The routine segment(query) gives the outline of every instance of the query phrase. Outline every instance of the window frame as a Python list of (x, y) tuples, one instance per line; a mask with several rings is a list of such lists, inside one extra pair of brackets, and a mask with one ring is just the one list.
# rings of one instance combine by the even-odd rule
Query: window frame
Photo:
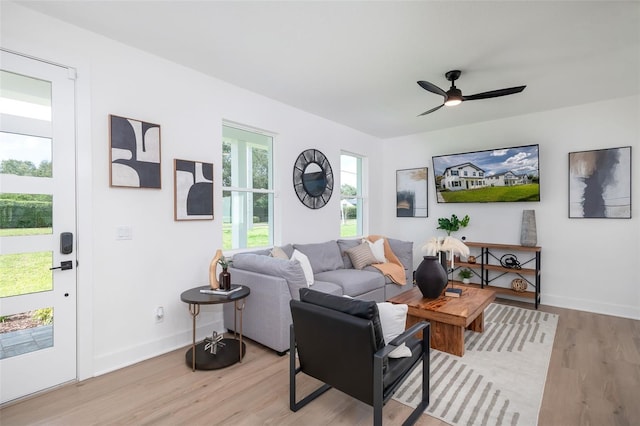
[[(259, 249), (273, 246), (275, 239), (274, 233), (276, 216), (276, 191), (274, 187), (274, 153), (277, 134), (269, 131), (231, 121), (223, 120), (222, 125), (221, 157), (222, 157), (221, 189), (224, 203), (224, 193), (229, 192), (231, 197), (229, 202), (233, 203), (233, 193), (239, 194), (244, 197), (255, 194), (267, 194), (270, 198), (267, 210), (268, 241), (266, 245), (250, 246), (248, 235), (250, 228), (247, 221), (248, 217), (246, 212), (240, 223), (234, 225), (231, 219), (232, 229), (231, 247), (225, 247), (222, 241), (224, 251), (238, 251)], [(268, 153), (268, 165), (267, 188), (253, 188), (253, 182), (246, 167), (241, 172), (246, 180), (246, 186), (235, 185), (233, 173), (231, 177), (232, 181), (230, 186), (225, 186), (224, 177), (224, 159), (225, 127), (244, 132), (247, 132), (270, 138), (270, 145)], [(245, 153), (251, 150), (251, 146), (257, 146), (245, 141)], [(242, 156), (246, 165), (251, 154)], [(234, 235), (233, 230), (239, 226), (239, 235)], [(234, 208), (232, 204), (229, 208), (233, 213)], [(225, 208), (223, 205), (223, 225)], [(253, 214), (251, 214), (251, 224), (253, 224)], [(248, 203), (245, 199), (245, 208)], [(234, 144), (232, 150), (234, 145), (238, 149), (238, 144)], [(233, 243), (237, 240), (238, 244)], [(231, 217), (234, 217), (232, 212)]]
[[(364, 236), (367, 231), (368, 218), (365, 206), (366, 206), (367, 200), (365, 184), (366, 180), (365, 174), (366, 166), (366, 157), (362, 155), (347, 151), (340, 151), (340, 207), (341, 211), (340, 220), (342, 225), (342, 199), (357, 199), (356, 206), (356, 235), (342, 235), (342, 226), (340, 228), (340, 238), (356, 238)], [(342, 156), (348, 156), (356, 159), (356, 196), (344, 196), (342, 193), (343, 175), (342, 160)]]

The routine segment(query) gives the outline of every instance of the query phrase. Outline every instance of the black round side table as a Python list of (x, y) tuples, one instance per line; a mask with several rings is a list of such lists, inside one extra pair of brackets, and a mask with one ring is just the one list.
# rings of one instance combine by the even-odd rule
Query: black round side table
[[(191, 367), (192, 371), (198, 370), (209, 370), (223, 368), (241, 361), (245, 354), (246, 348), (242, 334), (242, 314), (244, 307), (244, 300), (250, 293), (250, 288), (241, 285), (240, 289), (226, 295), (210, 294), (203, 293), (199, 290), (211, 290), (209, 286), (201, 286), (184, 291), (180, 297), (181, 301), (189, 304), (189, 310), (192, 316), (192, 346), (185, 355), (187, 365)], [(231, 303), (234, 302), (234, 333), (233, 338), (224, 338), (220, 340), (214, 354), (210, 349), (211, 341), (205, 340), (196, 345), (196, 318), (200, 312), (200, 305)], [(239, 329), (237, 325), (237, 312), (240, 312), (239, 319)]]

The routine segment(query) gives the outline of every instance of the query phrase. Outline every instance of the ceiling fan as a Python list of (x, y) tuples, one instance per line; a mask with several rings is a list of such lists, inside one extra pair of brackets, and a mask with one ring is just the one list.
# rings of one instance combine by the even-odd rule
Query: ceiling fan
[(461, 75), (461, 70), (452, 70), (445, 73), (446, 80), (451, 81), (451, 86), (449, 90), (445, 92), (444, 90), (430, 82), (424, 81), (418, 81), (417, 83), (424, 89), (435, 94), (440, 95), (444, 97), (444, 103), (421, 114), (418, 115), (422, 116), (436, 111), (446, 105), (449, 106), (454, 106), (459, 104), (464, 101), (473, 100), (485, 99), (515, 94), (521, 92), (525, 89), (526, 85), (489, 91), (467, 96), (463, 96), (461, 90), (455, 86), (455, 82)]

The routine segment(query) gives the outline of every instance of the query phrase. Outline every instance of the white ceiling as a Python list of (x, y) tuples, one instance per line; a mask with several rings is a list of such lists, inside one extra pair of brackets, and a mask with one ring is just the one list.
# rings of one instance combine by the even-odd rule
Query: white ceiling
[[(640, 2), (588, 1), (348, 1), (254, 1), (46, 1), (17, 1), (27, 7), (173, 61), (260, 94), (361, 131), (382, 138), (405, 135), (640, 93)], [(523, 93), (489, 100), (471, 101), (421, 117), (416, 115), (441, 104), (443, 99), (420, 88), (415, 81), (424, 79), (448, 90), (444, 73), (452, 68), (464, 71), (457, 85), (465, 95), (524, 84), (528, 85)]]

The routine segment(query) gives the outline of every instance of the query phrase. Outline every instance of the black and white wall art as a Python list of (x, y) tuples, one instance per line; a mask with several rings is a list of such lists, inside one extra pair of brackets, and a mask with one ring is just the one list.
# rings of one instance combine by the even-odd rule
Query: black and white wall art
[(428, 217), (427, 194), (428, 190), (427, 183), (427, 177), (428, 167), (399, 170), (396, 171), (396, 212), (397, 217)]
[(115, 187), (154, 188), (161, 189), (161, 156), (160, 125), (122, 117), (110, 115), (110, 186)]
[(211, 220), (214, 218), (213, 211), (213, 164), (186, 160), (174, 159), (174, 218), (176, 221), (191, 220)]
[(631, 218), (631, 147), (623, 147), (576, 152), (569, 153), (569, 218)]

